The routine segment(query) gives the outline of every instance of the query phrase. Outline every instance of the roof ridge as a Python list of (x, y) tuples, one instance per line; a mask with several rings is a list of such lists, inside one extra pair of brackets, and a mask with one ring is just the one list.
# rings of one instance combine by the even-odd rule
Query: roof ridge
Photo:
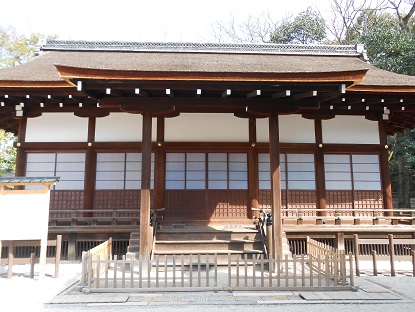
[(55, 40), (46, 40), (41, 43), (40, 48), (43, 51), (53, 50), (74, 51), (99, 51), (122, 52), (167, 52), (212, 53), (238, 53), (247, 54), (251, 53), (260, 54), (292, 54), (315, 55), (360, 56), (364, 53), (363, 45), (322, 45), (314, 44), (310, 45), (294, 44), (258, 43), (203, 43), (181, 42), (143, 42), (121, 41), (99, 41)]

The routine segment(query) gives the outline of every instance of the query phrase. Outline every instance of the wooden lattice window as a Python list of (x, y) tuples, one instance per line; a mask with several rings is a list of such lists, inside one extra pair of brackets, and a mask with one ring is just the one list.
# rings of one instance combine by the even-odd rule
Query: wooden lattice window
[[(96, 190), (117, 190), (115, 189), (134, 190), (141, 189), (141, 179), (142, 157), (142, 153), (98, 153), (97, 156), (96, 185)], [(151, 188), (154, 189), (154, 153), (151, 156)]]
[(55, 176), (60, 177), (59, 182), (52, 188), (55, 190), (84, 190), (85, 164), (85, 153), (28, 153), (27, 157), (26, 176), (31, 177), (48, 177)]

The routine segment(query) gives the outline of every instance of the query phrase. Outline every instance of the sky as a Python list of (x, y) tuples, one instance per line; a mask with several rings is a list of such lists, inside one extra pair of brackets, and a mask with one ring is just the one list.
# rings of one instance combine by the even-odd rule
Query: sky
[(36, 0), (5, 0), (1, 5), (1, 13), (0, 25), (4, 27), (13, 26), (18, 32), (26, 35), (31, 33), (56, 34), (60, 40), (91, 40), (108, 41), (112, 40), (127, 41), (176, 42), (213, 42), (212, 22), (221, 21), (225, 23), (233, 18), (237, 21), (269, 12), (275, 21), (290, 15), (306, 10), (309, 5), (320, 10), (324, 17), (329, 7), (329, 0), (294, 0), (290, 1), (274, 0), (201, 0), (150, 0), (146, 1), (136, 0)]

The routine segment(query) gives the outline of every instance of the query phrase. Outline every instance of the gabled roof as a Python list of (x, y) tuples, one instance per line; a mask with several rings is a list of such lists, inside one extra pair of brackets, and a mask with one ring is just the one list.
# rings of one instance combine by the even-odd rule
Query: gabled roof
[[(16, 105), (28, 116), (37, 117), (45, 110), (39, 108), (39, 102), (49, 111), (54, 111), (57, 105), (73, 111), (79, 116), (85, 116), (84, 108), (92, 109), (101, 103), (108, 111), (100, 110), (102, 116), (115, 109), (139, 113), (147, 103), (161, 103), (159, 109), (165, 112), (164, 107), (180, 109), (177, 97), (181, 97), (182, 112), (196, 110), (192, 103), (196, 88), (206, 90), (198, 101), (199, 109), (215, 106), (217, 111), (230, 112), (236, 108), (265, 114), (270, 110), (278, 108), (281, 113), (301, 113), (308, 108), (307, 115), (324, 112), (327, 118), (337, 113), (346, 114), (373, 114), (368, 117), (374, 120), (383, 115), (386, 105), (391, 111), (388, 126), (389, 133), (415, 126), (415, 98), (415, 77), (400, 75), (379, 69), (367, 63), (363, 46), (256, 44), (188, 43), (157, 43), (72, 41), (48, 40), (40, 48), (40, 54), (25, 64), (0, 70), (0, 125), (7, 130), (17, 132), (17, 122), (13, 119)], [(177, 89), (176, 98), (167, 101), (165, 92), (168, 88)], [(232, 96), (224, 98), (223, 91), (232, 89)], [(405, 113), (398, 112), (405, 104)], [(79, 82), (83, 83), (82, 88), (76, 87)], [(227, 105), (226, 111), (218, 109)], [(78, 109), (78, 102), (84, 106)], [(263, 90), (260, 94), (255, 90)]]

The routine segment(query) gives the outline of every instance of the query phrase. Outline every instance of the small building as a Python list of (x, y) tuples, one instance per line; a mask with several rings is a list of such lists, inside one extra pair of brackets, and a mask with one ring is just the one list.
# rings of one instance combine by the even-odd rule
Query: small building
[(99, 42), (50, 40), (40, 47), (40, 54), (25, 64), (0, 70), (0, 127), (18, 135), (16, 176), (59, 176), (61, 181), (52, 190), (50, 211), (85, 210), (86, 217), (92, 215), (94, 210), (122, 210), (125, 218), (140, 210), (140, 249), (150, 251), (150, 209), (165, 208), (163, 223), (171, 224), (251, 223), (256, 213), (251, 208), (271, 208), (274, 215), (275, 246), (278, 251), (282, 232), (282, 210), (287, 209), (315, 209), (315, 216), (325, 216), (329, 208), (349, 209), (346, 214), (360, 214), (362, 209), (392, 209), (392, 196), (389, 173), (387, 136), (415, 126), (415, 78), (385, 71), (368, 64), (363, 46), (252, 44), (222, 44)]

